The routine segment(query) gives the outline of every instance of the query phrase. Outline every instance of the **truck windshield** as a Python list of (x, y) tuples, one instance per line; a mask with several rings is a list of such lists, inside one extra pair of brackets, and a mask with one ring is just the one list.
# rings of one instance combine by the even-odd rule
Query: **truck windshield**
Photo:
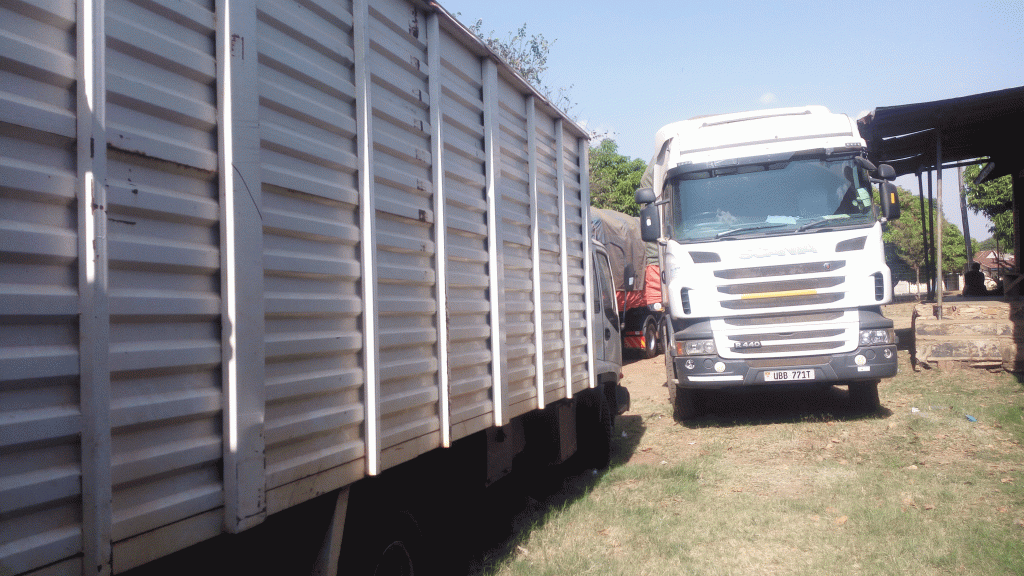
[(841, 160), (805, 159), (782, 162), (701, 169), (670, 174), (669, 184), (673, 193), (672, 203), (674, 239), (683, 243), (721, 239), (730, 239), (757, 234), (777, 234), (812, 233), (837, 227), (871, 226), (875, 220), (872, 209), (871, 190), (866, 172), (856, 166), (850, 157)]

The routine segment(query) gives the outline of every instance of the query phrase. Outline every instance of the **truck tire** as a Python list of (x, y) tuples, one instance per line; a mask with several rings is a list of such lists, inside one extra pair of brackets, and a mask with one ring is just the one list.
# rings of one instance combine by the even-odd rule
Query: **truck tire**
[(657, 324), (653, 318), (649, 317), (645, 322), (643, 328), (643, 333), (645, 345), (641, 352), (642, 358), (649, 359), (657, 356), (661, 347), (659, 342), (658, 333), (658, 328)]
[(577, 412), (577, 442), (582, 465), (587, 468), (606, 469), (610, 463), (614, 422), (611, 407), (603, 395), (597, 390), (593, 390), (579, 398)]
[(851, 383), (848, 386), (850, 402), (854, 409), (869, 412), (877, 410), (880, 406), (878, 391), (878, 381)]
[[(339, 561), (340, 573), (362, 576), (412, 576), (429, 573), (429, 568), (423, 565), (426, 560), (422, 550), (422, 536), (414, 519), (410, 514), (401, 512), (385, 512), (374, 518), (364, 517), (364, 521), (352, 537), (347, 548), (343, 542), (343, 552)], [(350, 531), (346, 528), (346, 536)]]
[(677, 386), (670, 386), (670, 399), (673, 409), (673, 417), (678, 421), (682, 422), (702, 417), (707, 415), (709, 411), (711, 398), (708, 396), (709, 392), (700, 390), (685, 388)]
[(670, 397), (674, 399), (674, 394), (673, 390), (678, 383), (675, 373), (673, 350), (669, 349), (671, 342), (667, 327), (663, 325), (661, 332), (661, 340), (664, 350), (664, 359), (666, 371), (666, 384), (670, 390)]
[(682, 388), (677, 385), (673, 385), (669, 387), (670, 402), (673, 409), (673, 416), (676, 420), (683, 421), (695, 418), (698, 414), (696, 398), (696, 391), (690, 389)]

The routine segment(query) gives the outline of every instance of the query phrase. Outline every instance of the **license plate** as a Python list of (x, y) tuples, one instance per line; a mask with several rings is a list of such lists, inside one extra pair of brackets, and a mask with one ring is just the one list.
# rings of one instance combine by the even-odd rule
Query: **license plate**
[(814, 377), (814, 369), (804, 369), (802, 370), (789, 370), (767, 371), (764, 372), (764, 381), (785, 381), (812, 380)]

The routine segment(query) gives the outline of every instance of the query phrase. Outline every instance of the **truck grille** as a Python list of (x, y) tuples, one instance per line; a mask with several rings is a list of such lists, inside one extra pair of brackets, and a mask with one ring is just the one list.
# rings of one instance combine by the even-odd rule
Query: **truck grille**
[[(715, 276), (724, 280), (765, 279), (765, 281), (733, 283), (717, 286), (717, 292), (740, 297), (720, 302), (723, 308), (731, 310), (752, 310), (827, 304), (843, 300), (845, 292), (818, 292), (821, 290), (841, 286), (846, 280), (845, 276), (833, 274), (846, 266), (846, 262), (841, 260), (806, 263), (719, 270), (713, 272)], [(780, 276), (797, 276), (799, 277), (772, 281), (766, 279)]]
[[(742, 348), (732, 348), (732, 351), (738, 354), (766, 354), (779, 353), (825, 351), (841, 348), (844, 343), (842, 337), (846, 331), (842, 329), (815, 330), (759, 333), (748, 333), (728, 336), (729, 342), (760, 342), (760, 347)], [(794, 343), (795, 340), (815, 340), (815, 342)]]
[[(750, 316), (723, 318), (724, 325), (735, 328), (727, 331), (726, 338), (729, 355), (735, 357), (753, 357), (783, 354), (801, 354), (813, 358), (815, 362), (822, 358), (821, 354), (836, 353), (845, 347), (850, 336), (848, 328), (836, 325), (836, 321), (841, 319), (845, 314), (840, 311), (824, 311), (820, 312), (793, 313), (778, 317)], [(818, 326), (802, 328), (794, 326), (795, 323), (816, 323)], [(735, 331), (736, 327), (743, 331)], [(785, 360), (791, 362), (792, 358)]]
[(717, 287), (720, 293), (735, 295), (745, 295), (763, 293), (828, 288), (842, 284), (846, 278), (841, 276), (835, 276), (771, 282), (765, 282), (725, 285)]
[(749, 367), (759, 369), (766, 369), (782, 367), (810, 366), (817, 365), (824, 365), (830, 363), (833, 357), (829, 355), (823, 356), (794, 357), (784, 358), (775, 358), (753, 359), (746, 360)]
[(807, 322), (828, 322), (840, 319), (844, 315), (842, 311), (823, 311), (819, 312), (804, 312), (775, 316), (754, 316), (728, 317), (724, 319), (725, 325), (736, 326), (770, 326), (778, 324), (785, 324)]
[(720, 302), (723, 308), (735, 310), (747, 310), (822, 304), (832, 303), (840, 300), (844, 297), (844, 293), (827, 293), (823, 294), (798, 295), (762, 298), (743, 300), (733, 300)]
[(792, 275), (828, 273), (845, 267), (845, 260), (796, 264), (716, 270), (713, 274), (719, 278), (730, 280)]
[(841, 348), (845, 343), (841, 340), (836, 341), (814, 342), (791, 344), (784, 344), (763, 346), (759, 348), (739, 349), (732, 349), (734, 353), (743, 355), (747, 354), (768, 355), (780, 353), (827, 351)]

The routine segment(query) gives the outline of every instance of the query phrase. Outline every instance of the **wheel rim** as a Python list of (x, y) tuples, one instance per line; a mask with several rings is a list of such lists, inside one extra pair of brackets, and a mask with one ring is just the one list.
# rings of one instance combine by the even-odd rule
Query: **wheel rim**
[(644, 333), (645, 341), (645, 348), (648, 354), (653, 356), (657, 349), (657, 329), (650, 321), (645, 327)]
[(403, 542), (399, 541), (394, 541), (385, 548), (382, 554), (379, 562), (374, 572), (374, 576), (414, 576), (414, 570), (411, 558), (407, 549)]

